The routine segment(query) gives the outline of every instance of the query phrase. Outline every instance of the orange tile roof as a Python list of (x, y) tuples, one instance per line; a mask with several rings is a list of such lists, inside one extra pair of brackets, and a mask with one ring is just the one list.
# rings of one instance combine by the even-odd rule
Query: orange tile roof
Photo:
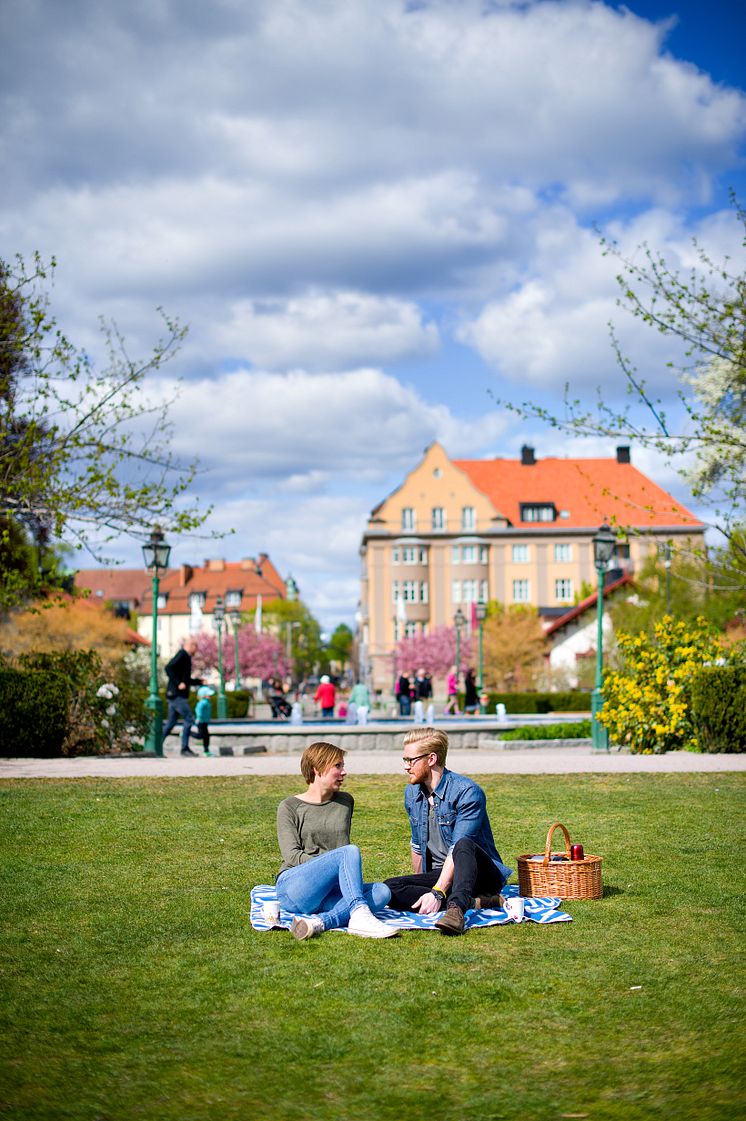
[[(639, 528), (686, 527), (701, 530), (705, 527), (690, 511), (631, 464), (619, 462), (614, 458), (568, 459), (549, 457), (526, 466), (518, 460), (496, 458), (489, 460), (453, 460), (455, 466), (464, 471), (477, 488), (491, 500), (497, 511), (515, 526), (579, 528), (597, 528), (605, 519), (621, 527), (632, 526)], [(557, 510), (557, 520), (551, 523), (521, 521), (520, 503), (553, 503)], [(567, 517), (560, 517), (560, 511), (567, 511)]]
[(78, 590), (89, 589), (92, 600), (115, 601), (125, 601), (132, 602), (136, 605), (141, 602), (150, 584), (150, 577), (145, 569), (112, 569), (102, 568), (90, 570), (78, 570), (73, 581)]
[[(237, 562), (209, 561), (203, 566), (184, 565), (177, 569), (169, 569), (160, 574), (159, 592), (167, 596), (165, 607), (158, 610), (160, 615), (191, 615), (189, 597), (194, 592), (205, 592), (206, 600), (203, 611), (211, 614), (218, 594), (224, 598), (229, 591), (241, 591), (240, 611), (254, 610), (257, 605), (257, 598), (260, 594), (264, 604), (286, 596), (284, 581), (266, 554), (260, 554), (257, 562), (261, 567), (261, 576), (257, 573), (253, 559)], [(151, 574), (143, 569), (106, 569), (80, 570), (75, 577), (75, 587), (91, 589), (91, 601), (134, 600), (144, 615), (151, 612)]]
[[(191, 613), (189, 598), (192, 593), (203, 592), (206, 597), (203, 612), (210, 614), (214, 607), (216, 598), (219, 594), (224, 600), (228, 591), (241, 591), (240, 611), (255, 610), (259, 594), (264, 604), (285, 596), (285, 586), (275, 568), (266, 558), (262, 558), (262, 576), (258, 575), (253, 566), (247, 567), (246, 562), (224, 562), (222, 569), (205, 566), (183, 566), (179, 569), (171, 569), (162, 575), (160, 581), (160, 593), (167, 596), (165, 608), (159, 608), (159, 614), (174, 615), (187, 615)], [(150, 611), (150, 589), (147, 590), (142, 612)]]

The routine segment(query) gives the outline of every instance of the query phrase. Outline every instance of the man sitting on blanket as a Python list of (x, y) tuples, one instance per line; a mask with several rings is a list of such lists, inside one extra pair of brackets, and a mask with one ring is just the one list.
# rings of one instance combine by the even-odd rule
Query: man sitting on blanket
[(471, 907), (499, 908), (502, 904), (499, 892), (513, 871), (502, 862), (496, 849), (486, 809), (485, 791), (470, 779), (445, 768), (448, 738), (444, 731), (430, 727), (417, 727), (405, 735), (403, 742), (403, 760), (409, 783), (405, 790), (404, 801), (411, 827), (411, 855), (414, 874), (390, 878), (385, 881), (392, 894), (389, 907), (431, 914), (447, 909), (434, 925), (445, 935), (461, 935), (465, 929), (464, 912)]

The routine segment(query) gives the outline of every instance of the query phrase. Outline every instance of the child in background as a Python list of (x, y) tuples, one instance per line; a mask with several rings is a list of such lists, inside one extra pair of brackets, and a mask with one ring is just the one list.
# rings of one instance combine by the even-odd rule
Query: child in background
[(210, 756), (209, 746), (210, 740), (209, 725), (212, 715), (210, 697), (214, 695), (214, 690), (208, 686), (201, 686), (197, 691), (198, 700), (195, 711), (197, 726), (196, 736), (201, 739), (205, 755)]

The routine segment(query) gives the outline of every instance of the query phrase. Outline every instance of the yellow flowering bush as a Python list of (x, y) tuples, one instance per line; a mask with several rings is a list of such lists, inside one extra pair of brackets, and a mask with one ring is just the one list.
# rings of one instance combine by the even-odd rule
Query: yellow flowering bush
[(630, 748), (633, 753), (660, 753), (672, 750), (700, 750), (691, 718), (690, 692), (692, 680), (705, 663), (711, 662), (721, 656), (721, 641), (701, 616), (693, 625), (666, 615), (655, 625), (652, 633), (631, 634), (619, 632), (617, 640), (623, 664), (622, 670), (609, 672), (605, 677), (603, 689), (604, 703), (598, 719), (608, 729), (611, 741)]

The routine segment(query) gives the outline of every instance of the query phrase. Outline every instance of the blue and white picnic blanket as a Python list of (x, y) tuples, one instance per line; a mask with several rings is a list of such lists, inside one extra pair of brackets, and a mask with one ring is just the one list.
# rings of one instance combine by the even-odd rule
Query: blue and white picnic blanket
[[(260, 932), (275, 929), (289, 929), (294, 915), (281, 909), (278, 923), (271, 924), (265, 919), (263, 910), (264, 904), (277, 899), (275, 887), (271, 885), (258, 885), (252, 889), (250, 919), (252, 927)], [(572, 916), (557, 909), (562, 901), (559, 897), (525, 897), (524, 921), (543, 924), (572, 921)], [(400, 911), (387, 907), (374, 913), (380, 920), (404, 930), (413, 929), (432, 930), (440, 914), (421, 915), (415, 912)], [(467, 911), (465, 917), (465, 929), (498, 925), (513, 924), (505, 909), (495, 910), (481, 909)], [(519, 896), (519, 890), (516, 885), (508, 885), (501, 890), (504, 896)]]

